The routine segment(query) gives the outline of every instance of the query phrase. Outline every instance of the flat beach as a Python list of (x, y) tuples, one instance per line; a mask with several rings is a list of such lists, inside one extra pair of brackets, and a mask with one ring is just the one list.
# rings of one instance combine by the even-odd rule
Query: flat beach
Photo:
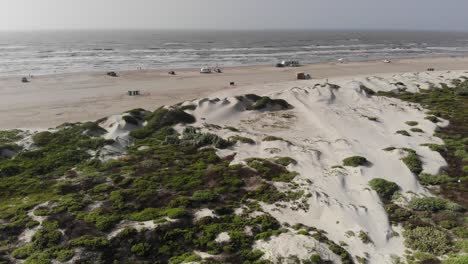
[[(247, 66), (223, 68), (223, 73), (200, 74), (198, 69), (178, 69), (175, 76), (167, 74), (168, 70), (144, 70), (119, 72), (119, 77), (108, 77), (105, 72), (72, 73), (40, 76), (33, 77), (30, 83), (21, 83), (21, 77), (0, 77), (0, 129), (20, 128), (25, 129), (39, 129), (54, 127), (63, 123), (97, 119), (134, 108), (142, 108), (153, 110), (163, 105), (168, 105), (191, 99), (207, 97), (216, 93), (233, 89), (238, 89), (241, 95), (244, 88), (255, 86), (257, 90), (266, 84), (283, 82), (294, 81), (298, 71), (308, 73), (315, 79), (320, 79), (369, 75), (390, 73), (419, 72), (432, 68), (437, 71), (468, 70), (468, 58), (462, 57), (455, 58), (431, 58), (394, 60), (388, 64), (380, 61), (314, 64), (306, 65), (296, 68), (276, 68), (271, 65), (263, 66)], [(127, 95), (127, 90), (139, 90), (142, 95), (132, 97)], [(235, 82), (236, 86), (230, 86), (229, 82)]]

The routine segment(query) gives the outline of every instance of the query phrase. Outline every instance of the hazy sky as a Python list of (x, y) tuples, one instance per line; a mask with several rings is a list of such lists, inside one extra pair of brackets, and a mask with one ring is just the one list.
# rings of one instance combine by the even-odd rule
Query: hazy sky
[(314, 29), (414, 29), (437, 30), (461, 30), (468, 31), (468, 0), (274, 0), (0, 0), (0, 30), (58, 29), (147, 28), (218, 29), (277, 29), (281, 28)]

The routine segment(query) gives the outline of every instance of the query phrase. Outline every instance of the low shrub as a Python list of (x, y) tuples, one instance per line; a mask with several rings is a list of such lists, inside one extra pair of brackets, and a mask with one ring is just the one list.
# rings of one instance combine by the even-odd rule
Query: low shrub
[(311, 264), (323, 264), (324, 262), (320, 255), (319, 254), (316, 254), (312, 255), (309, 259), (311, 262)]
[(275, 163), (285, 166), (287, 166), (291, 164), (295, 165), (296, 163), (297, 165), (297, 161), (295, 159), (288, 157), (278, 157), (274, 159)]
[(38, 146), (44, 146), (50, 143), (54, 138), (54, 134), (48, 131), (44, 131), (42, 132), (36, 133), (32, 138), (34, 143)]
[(103, 237), (95, 237), (88, 235), (87, 235), (74, 239), (69, 242), (70, 245), (74, 247), (82, 247), (93, 250), (103, 249), (109, 247), (110, 245), (109, 240)]
[(412, 136), (405, 130), (399, 130), (395, 132), (397, 133), (395, 134), (398, 134), (409, 137)]
[(33, 254), (35, 250), (33, 244), (28, 244), (24, 246), (16, 249), (11, 253), (11, 256), (17, 259), (25, 259)]
[(247, 162), (248, 166), (254, 169), (259, 173), (261, 177), (269, 181), (288, 182), (292, 181), (297, 175), (297, 172), (289, 172), (284, 166), (271, 162), (267, 160), (259, 159), (248, 159)]
[(269, 107), (280, 110), (290, 109), (292, 106), (286, 101), (282, 99), (272, 99), (268, 97), (265, 96), (260, 99), (256, 101), (253, 105), (247, 107), (247, 110), (262, 110), (268, 107)]
[(201, 202), (208, 202), (213, 201), (217, 198), (217, 194), (214, 192), (210, 190), (201, 190), (193, 193), (192, 198), (194, 201)]
[(351, 156), (353, 157), (349, 157), (343, 160), (343, 165), (346, 166), (352, 167), (365, 166), (369, 164), (368, 160), (364, 157), (360, 156)]
[(131, 252), (136, 255), (140, 257), (142, 257), (146, 256), (149, 252), (151, 248), (151, 246), (147, 243), (140, 243), (133, 245), (131, 248)]
[(420, 146), (426, 146), (433, 151), (440, 152), (442, 152), (446, 150), (446, 146), (442, 145), (434, 144), (423, 144)]
[(42, 228), (40, 229), (33, 235), (32, 240), (34, 248), (38, 250), (42, 250), (53, 247), (58, 245), (62, 237), (62, 233), (58, 230), (58, 224), (57, 222), (45, 220), (42, 224)]
[(180, 109), (176, 108), (167, 109), (162, 107), (152, 113), (147, 115), (145, 118), (148, 121), (145, 127), (133, 131), (129, 134), (134, 138), (141, 139), (146, 138), (155, 132), (165, 127), (175, 125), (180, 123), (184, 124), (188, 124), (193, 123), (197, 120), (193, 116)]
[(402, 159), (402, 160), (405, 164), (410, 170), (412, 172), (417, 175), (419, 175), (422, 171), (423, 170), (422, 166), (422, 162), (416, 152), (413, 150), (406, 149), (407, 153), (408, 152), (407, 156)]
[(373, 190), (377, 192), (380, 197), (385, 201), (390, 200), (394, 193), (398, 191), (400, 188), (396, 183), (388, 181), (384, 179), (378, 178), (376, 178), (369, 181), (369, 185)]
[(415, 121), (408, 121), (404, 123), (407, 124), (409, 126), (417, 126), (419, 123)]
[(188, 104), (190, 105), (180, 106), (179, 109), (183, 111), (188, 111), (186, 110), (192, 111), (196, 110), (197, 106), (198, 105), (192, 104)]
[(126, 115), (122, 116), (122, 118), (126, 123), (131, 124), (137, 126), (139, 125), (139, 121), (134, 117), (130, 115)]
[(435, 197), (426, 197), (422, 198), (414, 198), (410, 201), (409, 206), (411, 209), (419, 211), (429, 211), (434, 212), (447, 209), (447, 204), (448, 204), (447, 200), (441, 198)]
[(241, 143), (254, 145), (255, 143), (255, 141), (249, 138), (240, 136), (233, 136), (228, 138), (229, 141), (234, 143), (241, 142)]
[(179, 144), (186, 145), (190, 145), (198, 147), (198, 148), (210, 145), (217, 147), (215, 148), (223, 149), (233, 146), (234, 142), (226, 140), (214, 134), (208, 133), (199, 133), (194, 127), (188, 127), (184, 130), (182, 140)]
[(464, 264), (468, 263), (468, 255), (462, 255), (458, 256), (452, 256), (447, 259), (443, 261), (443, 264)]
[(420, 183), (427, 186), (428, 185), (439, 185), (454, 182), (457, 180), (446, 175), (432, 175), (424, 173), (423, 173), (419, 175), (418, 176)]
[(405, 239), (405, 245), (411, 249), (433, 254), (438, 256), (442, 255), (446, 253), (450, 250), (451, 242), (447, 234), (433, 227), (416, 227), (416, 228), (403, 231), (403, 235)]
[(364, 85), (360, 85), (360, 90), (366, 93), (366, 95), (371, 96), (375, 95), (376, 93), (375, 91), (369, 88)]
[(284, 141), (284, 139), (279, 137), (272, 136), (268, 136), (262, 139), (264, 140), (261, 141)]
[(440, 121), (438, 117), (434, 115), (431, 115), (424, 118), (434, 123), (436, 123), (440, 122)]
[(383, 150), (388, 152), (391, 151), (395, 150), (397, 148), (393, 147), (386, 147), (388, 148), (384, 148)]
[(411, 211), (401, 207), (392, 203), (385, 205), (385, 209), (389, 216), (390, 222), (395, 223), (400, 223), (406, 221), (413, 215)]
[(172, 257), (169, 261), (169, 264), (173, 264), (188, 263), (197, 263), (201, 261), (202, 259), (200, 256), (194, 253), (185, 253), (184, 255)]
[(465, 239), (468, 239), (468, 229), (464, 227), (456, 227), (452, 229), (452, 231), (457, 237)]
[(65, 262), (69, 260), (73, 257), (75, 253), (74, 250), (70, 249), (63, 249), (55, 252), (54, 253), (56, 260), (60, 261), (61, 262)]
[(424, 133), (424, 131), (422, 129), (418, 128), (411, 128), (410, 131), (416, 133)]
[(175, 219), (180, 218), (188, 214), (184, 208), (168, 208), (164, 209), (158, 208), (146, 208), (142, 211), (137, 213), (134, 213), (128, 216), (128, 219), (134, 221), (144, 221), (155, 220), (161, 217), (167, 216), (168, 217), (172, 219)]
[(360, 231), (358, 235), (358, 236), (363, 243), (366, 244), (373, 243), (371, 239), (368, 234), (369, 233), (363, 232), (365, 231)]

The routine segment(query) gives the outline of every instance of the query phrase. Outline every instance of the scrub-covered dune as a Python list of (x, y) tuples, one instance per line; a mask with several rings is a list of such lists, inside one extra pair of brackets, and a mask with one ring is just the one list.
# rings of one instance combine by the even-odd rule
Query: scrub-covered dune
[(463, 72), (431, 72), (283, 83), (252, 87), (160, 108), (152, 112), (141, 109), (82, 124), (65, 124), (55, 130), (38, 132), (6, 131), (1, 133), (0, 186), (1, 195), (0, 216), (1, 240), (0, 259), (10, 263), (23, 260), (27, 263), (110, 263), (114, 261), (134, 263), (270, 263), (432, 263), (466, 261), (466, 175), (467, 171), (466, 136), (466, 117), (468, 81)]

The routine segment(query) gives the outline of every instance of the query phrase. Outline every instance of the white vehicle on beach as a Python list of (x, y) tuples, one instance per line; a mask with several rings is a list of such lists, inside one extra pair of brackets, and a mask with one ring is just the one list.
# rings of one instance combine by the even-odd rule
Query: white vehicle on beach
[(299, 61), (283, 61), (281, 62), (277, 64), (276, 63), (276, 67), (296, 67), (300, 66), (300, 65)]
[(200, 69), (200, 73), (206, 73), (204, 74), (209, 73), (210, 73), (213, 71), (208, 67), (204, 67)]

